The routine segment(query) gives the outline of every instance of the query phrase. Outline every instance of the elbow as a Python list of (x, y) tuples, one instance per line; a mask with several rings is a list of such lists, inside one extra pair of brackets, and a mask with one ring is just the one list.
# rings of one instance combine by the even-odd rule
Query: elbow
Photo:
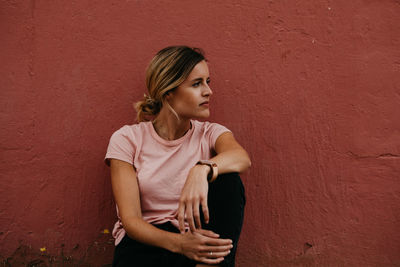
[(247, 169), (251, 167), (252, 163), (250, 159), (251, 158), (248, 158), (247, 167)]
[(245, 168), (246, 170), (250, 168), (252, 164), (251, 161), (250, 157), (247, 155), (247, 158), (245, 164)]
[(130, 225), (134, 224), (133, 225), (137, 224), (137, 221), (141, 219), (141, 218), (137, 216), (133, 216), (131, 215), (129, 216), (120, 216), (120, 219), (123, 225), (128, 226), (126, 225)]
[(252, 163), (251, 162), (250, 158), (247, 153), (246, 153), (243, 158), (242, 161), (242, 165), (239, 171), (239, 173), (241, 173), (245, 171), (250, 168)]

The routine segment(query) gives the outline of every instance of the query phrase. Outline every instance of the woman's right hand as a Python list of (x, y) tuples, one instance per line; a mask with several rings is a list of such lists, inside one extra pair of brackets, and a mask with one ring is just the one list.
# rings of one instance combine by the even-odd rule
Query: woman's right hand
[(230, 253), (230, 249), (233, 247), (232, 240), (228, 239), (223, 239), (219, 238), (219, 235), (211, 231), (202, 229), (197, 229), (195, 232), (188, 231), (181, 235), (180, 249), (180, 253), (193, 260), (207, 264), (217, 264), (223, 261), (225, 256), (226, 256)]

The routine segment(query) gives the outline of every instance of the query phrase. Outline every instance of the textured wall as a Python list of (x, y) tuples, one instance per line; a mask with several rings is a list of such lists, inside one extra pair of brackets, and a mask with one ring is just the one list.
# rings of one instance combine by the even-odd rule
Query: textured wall
[(90, 266), (102, 266), (109, 262), (112, 251), (109, 235), (101, 231), (112, 228), (115, 217), (108, 170), (102, 162), (110, 134), (123, 125), (134, 123), (133, 102), (141, 97), (144, 91), (144, 69), (154, 53), (167, 45), (186, 44), (204, 48), (209, 59), (214, 98), (212, 102), (212, 119), (229, 127), (252, 156), (253, 166), (243, 177), (247, 192), (246, 218), (238, 253), (238, 266), (400, 266), (400, 260), (400, 30), (400, 4), (399, 0), (311, 1), (264, 1), (258, 0), (208, 1), (41, 1), (1, 0), (0, 5), (1, 142), (0, 219), (0, 258), (14, 266), (33, 264), (60, 266), (60, 262)]

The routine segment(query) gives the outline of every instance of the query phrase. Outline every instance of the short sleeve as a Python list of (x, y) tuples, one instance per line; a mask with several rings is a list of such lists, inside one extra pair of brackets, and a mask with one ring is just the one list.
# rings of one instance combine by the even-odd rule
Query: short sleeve
[(136, 149), (135, 140), (134, 136), (129, 126), (125, 126), (113, 133), (110, 139), (105, 158), (105, 163), (110, 166), (109, 159), (117, 159), (129, 163), (133, 165), (133, 161)]
[(232, 132), (227, 128), (217, 123), (209, 123), (206, 127), (206, 137), (208, 138), (209, 142), (210, 145), (213, 150), (215, 149), (215, 145), (216, 141), (220, 135), (226, 132)]

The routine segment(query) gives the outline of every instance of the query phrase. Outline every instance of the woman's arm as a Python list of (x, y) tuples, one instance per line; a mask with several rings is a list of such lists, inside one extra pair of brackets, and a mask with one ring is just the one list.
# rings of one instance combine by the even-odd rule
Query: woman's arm
[(139, 189), (136, 174), (131, 164), (115, 159), (110, 160), (112, 186), (114, 197), (118, 207), (119, 213), (123, 226), (128, 236), (140, 242), (164, 248), (172, 251), (177, 249), (172, 245), (177, 242), (175, 235), (169, 233), (161, 230), (149, 224), (142, 219)]
[(242, 147), (235, 139), (231, 132), (225, 132), (218, 137), (215, 144), (215, 150), (217, 154), (216, 156), (210, 159), (212, 161), (216, 163), (218, 167), (218, 172), (219, 174), (235, 172), (241, 173), (248, 169), (251, 165), (250, 159), (246, 151)]
[[(209, 214), (207, 202), (208, 186), (207, 178), (208, 174), (211, 170), (209, 166), (205, 165), (194, 165), (191, 169), (181, 194), (180, 203), (178, 210), (178, 219), (181, 232), (184, 232), (184, 222), (186, 216), (186, 220), (189, 224), (191, 231), (201, 228), (200, 211), (200, 205), (204, 216), (204, 220), (207, 224), (209, 221)], [(246, 170), (250, 167), (251, 163), (250, 159), (247, 153), (235, 139), (232, 133), (226, 131), (217, 138), (215, 146), (216, 156), (210, 159), (217, 164), (219, 174), (234, 172), (242, 172)]]
[[(218, 235), (210, 231), (203, 230), (196, 233), (190, 233), (180, 234), (164, 231), (146, 222), (142, 219), (139, 190), (136, 173), (131, 164), (115, 159), (110, 159), (112, 186), (115, 200), (117, 204), (122, 224), (129, 237), (140, 242), (154, 246), (160, 247), (176, 253), (180, 253), (192, 259), (209, 264), (216, 264), (222, 261), (224, 256), (228, 254), (231, 247), (231, 240), (227, 239), (220, 239)], [(210, 258), (209, 251), (213, 252)]]

